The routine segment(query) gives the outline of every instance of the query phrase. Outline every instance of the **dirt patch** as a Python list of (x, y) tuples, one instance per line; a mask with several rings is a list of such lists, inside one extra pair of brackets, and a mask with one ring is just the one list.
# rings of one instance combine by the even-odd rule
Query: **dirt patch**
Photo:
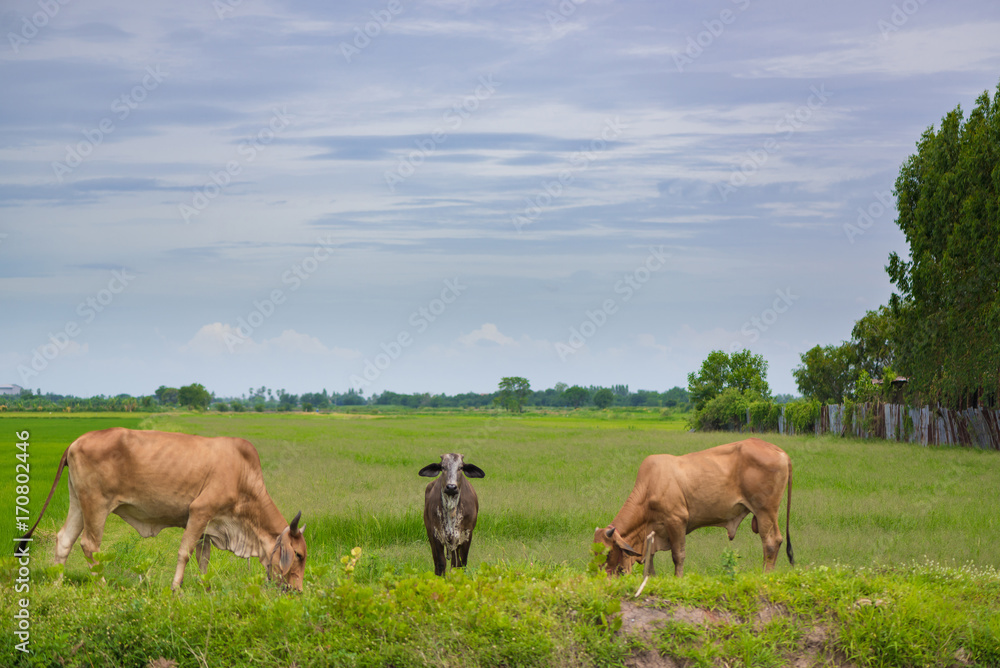
[(634, 654), (625, 660), (625, 665), (629, 668), (680, 668), (680, 665), (671, 658), (662, 656), (657, 652), (653, 650), (644, 650)]
[[(640, 604), (630, 601), (623, 601), (621, 611), (622, 624), (619, 634), (634, 638), (647, 647), (651, 646), (654, 633), (669, 622), (679, 622), (699, 626), (727, 625), (745, 623), (730, 612), (671, 604), (661, 599), (650, 598)], [(813, 625), (807, 631), (796, 654), (788, 658), (789, 668), (854, 668), (854, 665), (832, 650), (830, 629), (824, 625)], [(628, 668), (683, 668), (687, 663), (662, 655), (652, 649), (640, 649), (625, 661)], [(792, 617), (789, 611), (781, 605), (763, 604), (751, 621), (753, 629), (760, 629), (774, 621)]]

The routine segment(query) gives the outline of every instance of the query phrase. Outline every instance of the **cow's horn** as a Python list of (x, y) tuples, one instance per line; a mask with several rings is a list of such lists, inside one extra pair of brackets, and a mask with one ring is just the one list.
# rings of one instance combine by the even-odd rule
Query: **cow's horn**
[(301, 517), (301, 511), (299, 511), (293, 519), (290, 525), (290, 534), (298, 534), (298, 524)]

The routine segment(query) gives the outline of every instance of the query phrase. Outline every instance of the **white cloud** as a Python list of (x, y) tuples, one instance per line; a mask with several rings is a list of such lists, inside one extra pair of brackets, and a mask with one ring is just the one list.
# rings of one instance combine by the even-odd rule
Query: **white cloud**
[(657, 343), (654, 334), (645, 333), (644, 334), (640, 334), (636, 337), (637, 343), (640, 349), (650, 349), (659, 354), (665, 354), (670, 352), (671, 350), (670, 346)]
[(481, 343), (494, 344), (501, 346), (515, 345), (516, 341), (512, 338), (501, 333), (495, 324), (491, 323), (485, 323), (478, 329), (459, 337), (459, 342), (467, 346), (474, 346)]
[(356, 359), (362, 355), (359, 351), (339, 347), (329, 348), (317, 338), (291, 329), (286, 329), (278, 337), (256, 341), (251, 337), (243, 337), (236, 327), (219, 322), (203, 325), (189, 342), (181, 347), (181, 351), (210, 356), (225, 354), (263, 354), (287, 353), (310, 356)]
[(810, 55), (799, 53), (747, 62), (745, 75), (764, 77), (812, 78), (832, 76), (842, 77), (859, 74), (879, 74), (897, 77), (923, 75), (942, 72), (987, 71), (993, 69), (1000, 58), (1000, 42), (996, 39), (1000, 31), (1000, 22), (985, 22), (921, 29), (907, 26), (863, 39), (851, 38), (833, 44), (832, 48)]

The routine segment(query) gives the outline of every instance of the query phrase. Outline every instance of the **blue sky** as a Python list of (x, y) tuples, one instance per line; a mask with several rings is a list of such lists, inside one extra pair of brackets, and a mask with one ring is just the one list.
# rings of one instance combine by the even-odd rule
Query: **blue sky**
[(887, 256), (907, 249), (894, 220), (892, 183), (922, 132), (959, 104), (967, 111), (1000, 81), (1000, 7), (994, 0), (810, 3), (721, 0), (714, 2), (466, 2), (461, 0), (291, 3), (251, 0), (145, 3), (12, 1), (0, 8), (0, 296), (0, 382), (80, 395), (132, 393), (199, 382), (222, 397), (264, 385), (291, 391), (491, 392), (502, 376), (525, 375), (538, 390), (562, 382), (663, 390), (682, 384), (712, 349), (749, 349), (766, 357), (773, 392), (796, 392), (791, 372), (807, 348), (848, 339), (855, 319), (888, 300)]

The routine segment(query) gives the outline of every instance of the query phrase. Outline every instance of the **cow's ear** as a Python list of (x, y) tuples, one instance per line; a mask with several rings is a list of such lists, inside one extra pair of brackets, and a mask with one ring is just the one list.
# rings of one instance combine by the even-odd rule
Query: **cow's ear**
[(471, 464), (465, 463), (463, 466), (463, 471), (466, 476), (470, 478), (484, 478), (485, 474), (483, 470), (476, 466)]
[(642, 555), (641, 553), (637, 552), (633, 549), (626, 543), (624, 541), (619, 544), (619, 546), (624, 553), (631, 557), (641, 557)]
[(620, 533), (615, 530), (613, 533), (613, 539), (615, 543), (623, 552), (629, 556), (636, 557), (642, 556), (640, 552), (635, 551), (622, 537)]
[(419, 471), (419, 475), (423, 477), (435, 477), (443, 470), (441, 463), (434, 463), (424, 467)]
[(282, 573), (287, 573), (291, 567), (294, 556), (294, 551), (289, 544), (287, 546), (284, 533), (279, 539), (280, 550), (279, 563), (280, 569)]

